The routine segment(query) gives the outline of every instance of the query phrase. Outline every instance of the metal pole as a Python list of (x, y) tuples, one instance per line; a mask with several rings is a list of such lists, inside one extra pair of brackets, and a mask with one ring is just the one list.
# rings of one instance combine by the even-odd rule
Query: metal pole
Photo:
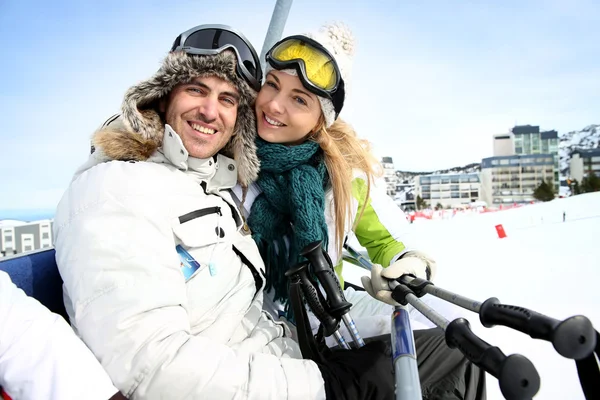
[[(406, 294), (406, 301), (437, 326), (445, 330), (450, 322), (440, 314), (426, 304), (413, 294)], [(392, 291), (400, 284), (396, 281), (390, 281), (389, 286)]]
[(265, 39), (260, 56), (260, 60), (263, 72), (265, 69), (265, 56), (267, 51), (281, 38), (293, 0), (277, 0)]
[(341, 334), (339, 330), (336, 330), (333, 334), (338, 343), (341, 348), (348, 350), (350, 350), (350, 346), (347, 343), (345, 339)]
[[(457, 294), (445, 289), (443, 289), (434, 285), (428, 285), (422, 290), (426, 293), (439, 298), (473, 312), (479, 313), (482, 303), (464, 296)], [(402, 277), (401, 279), (402, 283), (409, 285), (413, 279), (409, 277)]]
[[(422, 400), (422, 395), (415, 349), (414, 336), (410, 322), (409, 313), (405, 306), (396, 306), (392, 314), (391, 323), (391, 332), (392, 356), (395, 373), (396, 385), (395, 400)], [(360, 266), (370, 271), (372, 268), (372, 263), (346, 243), (344, 247)], [(439, 321), (443, 326), (443, 318), (438, 313)], [(399, 284), (393, 280), (391, 289)], [(413, 297), (418, 300), (415, 295), (408, 295)]]
[(417, 365), (413, 331), (411, 327), (408, 310), (403, 306), (397, 306), (392, 314), (391, 323), (392, 328), (391, 335), (393, 364), (395, 372), (396, 383), (395, 400), (422, 400), (422, 394)]

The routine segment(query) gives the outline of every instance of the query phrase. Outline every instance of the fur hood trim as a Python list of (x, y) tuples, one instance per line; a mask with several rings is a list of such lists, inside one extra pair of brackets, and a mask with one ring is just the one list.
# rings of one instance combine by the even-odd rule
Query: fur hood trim
[(162, 145), (165, 128), (165, 124), (158, 112), (158, 104), (177, 84), (191, 82), (194, 78), (201, 77), (214, 76), (231, 83), (237, 88), (240, 94), (237, 119), (232, 138), (220, 153), (235, 160), (238, 166), (238, 181), (243, 186), (247, 186), (256, 179), (261, 165), (256, 154), (256, 120), (254, 110), (254, 104), (256, 93), (236, 72), (236, 57), (232, 52), (226, 51), (214, 56), (191, 56), (183, 52), (169, 52), (158, 72), (151, 78), (132, 87), (126, 92), (122, 106), (122, 118), (111, 118), (96, 132), (92, 141), (94, 147), (110, 159), (144, 161)]

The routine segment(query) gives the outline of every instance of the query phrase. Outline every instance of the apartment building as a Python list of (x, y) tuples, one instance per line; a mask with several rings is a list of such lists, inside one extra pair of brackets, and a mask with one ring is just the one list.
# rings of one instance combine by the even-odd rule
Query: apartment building
[(555, 177), (555, 160), (552, 154), (530, 154), (526, 155), (514, 155), (483, 158), (481, 165), (481, 197), (487, 204), (492, 205), (519, 203), (525, 203), (534, 200), (533, 195), (534, 190), (539, 186), (542, 180), (553, 184)]
[(471, 203), (480, 199), (480, 179), (478, 173), (457, 173), (453, 174), (435, 174), (420, 176), (415, 179), (415, 192), (433, 208), (439, 203), (444, 207), (451, 207)]
[(581, 183), (582, 179), (591, 171), (593, 171), (595, 175), (600, 177), (600, 147), (595, 149), (576, 149), (571, 153), (570, 166), (570, 177)]
[(5, 220), (0, 222), (0, 257), (8, 256), (35, 250), (52, 247), (52, 220), (44, 220), (32, 222), (25, 222), (19, 221)]
[[(558, 134), (556, 130), (540, 131), (539, 126), (525, 125), (512, 127), (511, 132), (514, 137), (514, 154), (519, 155), (551, 155), (553, 158), (553, 178), (552, 183), (555, 189), (556, 194), (559, 190), (559, 162), (558, 147), (559, 143)], [(509, 154), (497, 154), (509, 156)]]

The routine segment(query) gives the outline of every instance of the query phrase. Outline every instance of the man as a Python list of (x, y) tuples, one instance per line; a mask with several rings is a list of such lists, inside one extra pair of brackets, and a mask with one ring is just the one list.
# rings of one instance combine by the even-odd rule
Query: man
[(251, 237), (242, 233), (244, 223), (228, 191), (238, 181), (244, 186), (255, 179), (259, 168), (254, 141), (256, 133), (253, 103), (262, 75), (255, 51), (242, 35), (224, 26), (199, 26), (179, 35), (159, 71), (150, 79), (130, 88), (125, 95), (121, 117), (111, 118), (93, 137), (94, 154), (78, 171), (58, 207), (54, 227), (57, 263), (63, 279), (65, 304), (74, 328), (106, 369), (117, 388), (129, 399), (228, 399), (232, 398), (275, 399), (384, 399), (393, 396), (392, 365), (381, 341), (357, 350), (336, 352), (321, 364), (301, 359), (299, 348), (284, 325), (273, 321), (262, 309), (265, 266)]

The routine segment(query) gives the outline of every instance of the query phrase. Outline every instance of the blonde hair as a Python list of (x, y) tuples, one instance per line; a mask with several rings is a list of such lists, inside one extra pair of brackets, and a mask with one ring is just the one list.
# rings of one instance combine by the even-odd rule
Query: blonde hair
[(319, 144), (324, 153), (326, 166), (333, 192), (335, 227), (335, 244), (339, 254), (341, 254), (345, 233), (345, 223), (352, 218), (352, 190), (353, 170), (357, 169), (365, 173), (367, 180), (367, 191), (363, 206), (359, 211), (353, 225), (353, 230), (361, 217), (368, 202), (372, 180), (376, 177), (381, 176), (382, 172), (381, 164), (371, 152), (371, 144), (366, 140), (360, 139), (353, 128), (347, 123), (339, 118), (329, 128), (325, 128), (325, 120), (322, 114), (318, 123), (310, 138)]

